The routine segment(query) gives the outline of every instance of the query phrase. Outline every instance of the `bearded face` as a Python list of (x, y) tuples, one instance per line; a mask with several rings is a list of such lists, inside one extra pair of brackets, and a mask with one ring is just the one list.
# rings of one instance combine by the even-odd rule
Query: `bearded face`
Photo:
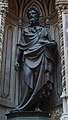
[(29, 19), (30, 25), (33, 26), (37, 25), (39, 20), (39, 16), (37, 12), (34, 10), (30, 10), (29, 13), (28, 17)]

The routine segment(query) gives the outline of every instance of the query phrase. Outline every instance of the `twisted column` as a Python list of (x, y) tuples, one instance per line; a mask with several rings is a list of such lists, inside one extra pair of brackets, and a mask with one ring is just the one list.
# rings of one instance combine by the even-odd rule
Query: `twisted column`
[(67, 56), (66, 51), (66, 49), (64, 35), (64, 31), (63, 33), (64, 29), (63, 28), (64, 24), (63, 19), (63, 15), (65, 11), (68, 11), (68, 0), (57, 0), (55, 4), (56, 4), (56, 6), (58, 13), (59, 28), (60, 39), (60, 43), (61, 53), (61, 67), (62, 81), (62, 94), (61, 98), (63, 99), (63, 114), (61, 118), (61, 120), (66, 120), (65, 115), (68, 119), (68, 87), (67, 89), (68, 84), (67, 69), (67, 63), (66, 56), (67, 58), (66, 54)]
[(3, 48), (2, 50), (3, 46), (3, 36), (4, 32), (5, 20), (7, 11), (8, 5), (9, 4), (0, 2), (0, 75), (1, 73), (1, 69), (2, 65), (1, 67), (2, 63), (2, 54)]

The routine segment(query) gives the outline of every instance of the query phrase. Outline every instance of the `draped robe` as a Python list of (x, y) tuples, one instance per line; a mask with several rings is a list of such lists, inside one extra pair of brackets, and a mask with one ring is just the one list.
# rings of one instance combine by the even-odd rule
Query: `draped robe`
[[(52, 88), (53, 79), (52, 78), (52, 68), (54, 60), (51, 55), (51, 47), (55, 45), (54, 41), (51, 41), (50, 37), (45, 27), (39, 26), (37, 26), (33, 28), (30, 27), (26, 28), (23, 29), (20, 41), (17, 45), (19, 49), (19, 51), (18, 60), (17, 60), (20, 64), (22, 68), (22, 74), (20, 74), (20, 79), (22, 82), (22, 99), (20, 104), (17, 108), (17, 110), (31, 110), (35, 109), (36, 105), (38, 101), (38, 95), (39, 97), (43, 90), (44, 87), (46, 92), (47, 83), (49, 83), (49, 85), (48, 89), (51, 90)], [(46, 96), (48, 96), (48, 93), (45, 92)], [(35, 105), (34, 109), (32, 106), (34, 106)], [(23, 65), (22, 63), (23, 61)]]

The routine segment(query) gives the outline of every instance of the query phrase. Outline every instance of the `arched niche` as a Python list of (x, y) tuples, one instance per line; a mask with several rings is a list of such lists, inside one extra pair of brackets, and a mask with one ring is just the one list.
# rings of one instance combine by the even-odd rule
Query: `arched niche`
[(39, 12), (41, 17), (47, 16), (46, 15), (46, 13), (45, 13), (42, 5), (38, 2), (34, 2), (36, 1), (32, 2), (29, 2), (29, 4), (25, 5), (23, 11), (23, 15), (22, 13), (23, 18), (26, 18), (27, 16), (26, 10), (27, 12), (30, 7), (34, 7), (38, 9)]
[[(45, 19), (48, 13), (47, 14), (48, 11), (47, 10), (46, 2), (45, 5), (46, 7), (44, 7), (44, 3), (43, 0), (39, 1), (41, 0), (37, 1), (39, 0), (28, 0), (24, 2), (22, 0), (19, 13), (19, 17), (22, 17), (23, 18), (23, 22), (28, 23), (27, 14), (27, 12), (30, 7), (34, 7), (39, 11), (40, 15), (40, 22), (45, 23)], [(46, 9), (46, 10), (45, 11), (45, 9)]]
[[(51, 35), (54, 40), (56, 36), (59, 36), (59, 30), (57, 26), (57, 30), (56, 28), (56, 24), (58, 26), (58, 22), (57, 15), (55, 11), (56, 11), (55, 8), (55, 0), (19, 0), (19, 3), (18, 0), (7, 0), (9, 1), (5, 0), (8, 2), (8, 11), (6, 21), (5, 34), (6, 34), (4, 39), (5, 46), (7, 45), (6, 40), (7, 42), (7, 38), (8, 34), (11, 39), (11, 37), (9, 33), (11, 33), (13, 35), (12, 39), (13, 40), (9, 39), (9, 42), (13, 41), (13, 43), (11, 47), (10, 54), (12, 51), (11, 61), (12, 59), (11, 64), (12, 69), (11, 72), (12, 78), (9, 79), (6, 79), (6, 75), (4, 80), (3, 78), (2, 81), (2, 85), (4, 86), (2, 91), (2, 95), (4, 96), (5, 99), (5, 96), (7, 96), (7, 101), (13, 103), (17, 105), (18, 103), (19, 96), (18, 93), (19, 93), (18, 88), (19, 87), (17, 82), (18, 82), (16, 77), (17, 77), (15, 73), (14, 67), (14, 63), (16, 58), (16, 53), (15, 55), (16, 49), (16, 44), (18, 41), (19, 32), (21, 35), (21, 29), (18, 27), (22, 27), (22, 25), (18, 26), (19, 19), (23, 19), (23, 23), (28, 23), (27, 15), (26, 14), (29, 7), (33, 6), (37, 8), (40, 13), (40, 20), (42, 25), (42, 23), (46, 24), (46, 18), (49, 17), (48, 20), (49, 18), (48, 25), (49, 23), (49, 27), (51, 34)], [(61, 83), (62, 82), (58, 80), (60, 80), (58, 75), (58, 78), (57, 79), (56, 74), (55, 77), (56, 77), (55, 82), (57, 81), (58, 85), (56, 86), (55, 84), (55, 89), (56, 87), (57, 91), (56, 96), (54, 92), (54, 97), (55, 96), (54, 98), (58, 97), (59, 100), (60, 98), (58, 96), (59, 88), (57, 89), (57, 86), (60, 85), (59, 82)], [(8, 80), (8, 83), (11, 84), (11, 87), (9, 84), (8, 88), (10, 86), (10, 88), (8, 89), (7, 87), (7, 94), (8, 95), (4, 95), (5, 94), (5, 90), (7, 86), (7, 80)], [(57, 38), (56, 40), (58, 43), (59, 39), (59, 38)], [(6, 66), (5, 62), (3, 60), (3, 64)], [(4, 58), (6, 54), (2, 57)], [(10, 91), (8, 94), (9, 89), (11, 90)], [(57, 64), (60, 64), (60, 60), (59, 63)], [(3, 85), (3, 83), (4, 83), (6, 84)], [(9, 27), (9, 32), (8, 30)], [(8, 47), (10, 47), (9, 45)], [(10, 67), (9, 69), (11, 69)], [(11, 79), (11, 83), (10, 81)], [(7, 61), (6, 62), (7, 64)], [(58, 71), (58, 68), (57, 69)], [(7, 69), (6, 70), (7, 72)], [(60, 92), (61, 94), (61, 91)]]

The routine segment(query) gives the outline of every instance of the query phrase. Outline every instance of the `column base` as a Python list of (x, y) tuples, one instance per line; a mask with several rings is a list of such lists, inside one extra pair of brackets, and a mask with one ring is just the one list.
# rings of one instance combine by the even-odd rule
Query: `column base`
[(62, 114), (62, 116), (60, 118), (60, 120), (68, 120), (68, 113), (66, 113)]

